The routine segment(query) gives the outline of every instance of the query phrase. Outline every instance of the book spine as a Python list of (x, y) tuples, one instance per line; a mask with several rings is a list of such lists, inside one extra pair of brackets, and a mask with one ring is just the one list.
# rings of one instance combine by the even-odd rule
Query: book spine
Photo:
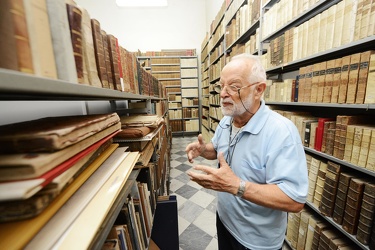
[(67, 10), (70, 30), (71, 38), (72, 45), (76, 68), (78, 83), (83, 83), (84, 81), (83, 65), (82, 34), (82, 13), (80, 9), (76, 6), (68, 4), (67, 5)]
[(92, 28), (94, 45), (95, 51), (95, 55), (97, 67), (98, 75), (99, 73), (99, 78), (101, 81), (102, 87), (105, 88), (109, 89), (108, 77), (106, 69), (104, 51), (103, 42), (101, 33), (101, 29), (99, 21), (95, 19), (91, 19)]
[(108, 41), (106, 32), (102, 29), (101, 32), (102, 39), (103, 45), (104, 56), (105, 66), (107, 74), (107, 78), (110, 90), (111, 89), (115, 89), (114, 82), (113, 83), (112, 69), (111, 62), (110, 58)]

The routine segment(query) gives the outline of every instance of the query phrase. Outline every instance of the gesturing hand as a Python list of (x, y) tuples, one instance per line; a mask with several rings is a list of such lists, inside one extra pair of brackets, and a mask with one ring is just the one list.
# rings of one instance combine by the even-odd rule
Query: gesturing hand
[(206, 149), (206, 144), (203, 139), (203, 137), (200, 133), (198, 136), (198, 141), (191, 143), (187, 146), (185, 151), (187, 154), (188, 159), (190, 163), (194, 163), (193, 159), (203, 154)]
[(238, 190), (240, 179), (234, 173), (225, 160), (221, 151), (218, 156), (220, 167), (219, 169), (201, 165), (195, 165), (193, 169), (202, 171), (204, 173), (191, 172), (187, 172), (191, 180), (196, 182), (202, 186), (206, 188), (229, 193), (236, 194)]

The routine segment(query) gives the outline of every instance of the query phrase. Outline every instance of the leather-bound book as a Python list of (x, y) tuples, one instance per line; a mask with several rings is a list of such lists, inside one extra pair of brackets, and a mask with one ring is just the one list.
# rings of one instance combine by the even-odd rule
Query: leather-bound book
[(318, 88), (317, 99), (317, 103), (322, 103), (323, 101), (324, 93), (324, 89), (326, 76), (327, 62), (325, 61), (320, 63), (320, 70), (319, 77)]
[(103, 44), (103, 48), (105, 61), (106, 71), (107, 72), (109, 88), (111, 89), (115, 89), (113, 81), (112, 72), (111, 60), (110, 57), (108, 43), (107, 34), (102, 28), (101, 32)]
[[(137, 91), (139, 91), (139, 87), (140, 83), (139, 82), (138, 71), (136, 70), (134, 70), (134, 74), (133, 85), (134, 93), (137, 94), (141, 94)], [(132, 60), (133, 64), (133, 69), (137, 69), (137, 67), (140, 67), (140, 64), (135, 54), (136, 53), (131, 53)]]
[(105, 61), (103, 42), (101, 31), (100, 23), (99, 21), (95, 19), (91, 19), (94, 46), (95, 50), (95, 55), (98, 74), (103, 88), (105, 88), (109, 89), (108, 77), (107, 72)]
[(351, 56), (349, 55), (342, 58), (342, 65), (341, 72), (340, 83), (339, 92), (338, 103), (344, 103), (346, 102), (347, 90), (348, 89), (349, 73), (350, 62)]
[(375, 220), (372, 227), (372, 229), (369, 245), (369, 249), (374, 250), (375, 248)]
[[(373, 83), (375, 79), (375, 54), (372, 54), (370, 58), (369, 67), (369, 71), (368, 73), (366, 86), (365, 97), (364, 103), (368, 104), (373, 103), (375, 103), (375, 86)], [(375, 16), (375, 5), (373, 5), (374, 13), (373, 15)]]
[(68, 17), (71, 37), (72, 44), (74, 56), (77, 75), (78, 83), (84, 83), (83, 66), (82, 33), (82, 13), (80, 9), (76, 6), (68, 4), (66, 4), (67, 8)]
[(321, 152), (323, 152), (327, 154), (331, 154), (333, 146), (332, 147), (333, 141), (333, 137), (332, 133), (334, 133), (336, 124), (336, 121), (328, 121), (324, 123), (324, 124), (322, 140)]
[(355, 103), (356, 93), (357, 93), (358, 79), (359, 70), (360, 60), (360, 53), (356, 53), (351, 55), (351, 58), (349, 70), (349, 76), (347, 93), (346, 102), (351, 104)]
[(323, 230), (321, 233), (319, 244), (319, 249), (324, 250), (329, 250), (329, 246), (332, 239), (333, 240), (339, 237), (340, 235), (337, 230), (333, 229), (329, 229), (331, 230)]
[(374, 222), (375, 212), (375, 184), (373, 183), (365, 183), (365, 185), (362, 204), (360, 212), (358, 227), (357, 234), (356, 236), (357, 240), (363, 244), (368, 245), (370, 241), (371, 236), (371, 232), (372, 226)]
[(343, 248), (341, 247), (352, 246), (355, 244), (352, 241), (345, 237), (344, 238), (338, 237), (340, 238), (331, 239), (329, 246), (329, 250), (337, 250)]
[(371, 50), (370, 51), (366, 51), (361, 53), (360, 58), (359, 70), (358, 81), (358, 85), (356, 94), (356, 98), (355, 102), (356, 104), (360, 104), (364, 103), (366, 91), (367, 82), (369, 71), (369, 67), (371, 55), (375, 53), (375, 51)]
[(337, 58), (339, 59), (335, 59), (334, 69), (333, 80), (332, 90), (331, 97), (331, 103), (338, 103), (339, 90), (340, 84), (341, 73), (342, 65), (342, 58)]
[(324, 186), (322, 196), (322, 200), (320, 205), (319, 208), (322, 214), (331, 217), (333, 213), (338, 184), (339, 182), (339, 178), (341, 170), (341, 166), (340, 165), (330, 161), (328, 161), (327, 166), (327, 171), (326, 173)]
[(90, 14), (88, 12), (85, 8), (79, 7), (82, 13), (82, 30), (83, 48), (84, 64), (86, 76), (88, 83), (92, 86), (98, 87), (102, 87), (101, 81), (100, 81), (97, 68), (94, 45)]
[(24, 0), (25, 15), (27, 23), (27, 28), (29, 35), (29, 39), (33, 62), (34, 70), (34, 74), (39, 76), (48, 78), (57, 79), (57, 73), (54, 53), (53, 48), (52, 41), (49, 18), (47, 8), (46, 0)]
[(331, 101), (332, 95), (333, 79), (335, 67), (335, 60), (330, 60), (328, 61), (327, 62), (326, 77), (325, 81), (324, 90), (323, 102), (326, 103), (330, 103)]
[(357, 230), (359, 216), (360, 210), (363, 194), (364, 186), (366, 182), (366, 180), (358, 178), (352, 178), (350, 182), (347, 199), (347, 203), (345, 207), (344, 217), (342, 226), (344, 230), (351, 234), (356, 234)]
[(107, 34), (107, 40), (109, 53), (111, 62), (111, 66), (113, 81), (114, 87), (115, 89), (120, 91), (122, 90), (121, 85), (120, 76), (120, 72), (118, 55), (116, 46), (117, 42), (117, 38), (114, 36), (110, 34)]
[[(340, 159), (344, 159), (344, 156), (346, 148), (347, 130), (348, 125), (352, 125), (355, 124), (360, 123), (366, 120), (366, 117), (362, 116), (342, 116), (341, 120), (340, 133), (339, 151), (336, 157)], [(347, 161), (350, 161), (348, 158)], [(347, 138), (350, 139), (352, 138)]]
[(77, 73), (75, 65), (72, 43), (71, 40), (69, 23), (67, 15), (67, 10), (66, 5), (64, 0), (47, 0), (47, 7), (49, 19), (52, 42), (56, 66), (57, 74), (57, 78), (63, 80), (73, 83), (77, 83)]
[(309, 218), (307, 230), (306, 236), (305, 249), (306, 250), (310, 250), (312, 249), (312, 245), (314, 233), (316, 225), (316, 224), (321, 222), (320, 218), (313, 215), (312, 214), (310, 218)]
[(313, 66), (313, 73), (312, 78), (311, 93), (310, 100), (312, 103), (316, 103), (317, 102), (318, 86), (319, 81), (320, 67), (320, 63), (315, 63)]
[(1, 37), (0, 42), (0, 68), (4, 68), (13, 70), (17, 70), (26, 73), (33, 74), (34, 70), (28, 31), (26, 20), (23, 0), (4, 0), (0, 2), (0, 15), (1, 19), (0, 26), (0, 33)]
[(319, 249), (319, 245), (321, 234), (323, 230), (329, 230), (331, 228), (329, 224), (326, 222), (321, 222), (316, 224), (313, 237), (312, 246), (311, 250), (317, 250)]
[(341, 172), (340, 174), (339, 181), (336, 198), (334, 206), (334, 209), (332, 217), (335, 222), (340, 225), (342, 224), (345, 208), (347, 196), (348, 191), (350, 182), (354, 175), (347, 173)]

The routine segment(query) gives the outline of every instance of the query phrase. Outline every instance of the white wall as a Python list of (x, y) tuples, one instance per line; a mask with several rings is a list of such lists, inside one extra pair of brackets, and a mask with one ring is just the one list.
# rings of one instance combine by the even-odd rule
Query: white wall
[(85, 8), (89, 13), (91, 18), (97, 19), (100, 23), (103, 30), (116, 36), (119, 40), (120, 45), (126, 49), (132, 51), (137, 51), (138, 49), (143, 52), (150, 51), (159, 51), (162, 49), (197, 49), (197, 53), (200, 53), (200, 47), (206, 33), (206, 7), (205, 0), (168, 0), (168, 7), (140, 8), (120, 8), (115, 4), (115, 0), (76, 0), (76, 3)]
[(212, 22), (215, 18), (219, 11), (224, 1), (216, 0), (205, 0), (206, 2), (206, 24), (207, 32), (210, 32), (210, 26)]

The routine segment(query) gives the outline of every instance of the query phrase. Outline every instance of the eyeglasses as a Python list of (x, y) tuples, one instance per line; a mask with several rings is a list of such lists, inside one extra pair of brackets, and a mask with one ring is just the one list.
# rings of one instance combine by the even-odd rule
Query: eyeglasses
[(236, 86), (232, 85), (227, 85), (221, 84), (219, 83), (215, 84), (214, 89), (216, 93), (220, 94), (223, 89), (226, 88), (226, 92), (230, 95), (234, 95), (234, 94), (238, 93), (238, 95), (240, 94), (240, 90), (244, 88), (252, 86), (258, 83), (258, 82), (245, 86), (240, 88)]

